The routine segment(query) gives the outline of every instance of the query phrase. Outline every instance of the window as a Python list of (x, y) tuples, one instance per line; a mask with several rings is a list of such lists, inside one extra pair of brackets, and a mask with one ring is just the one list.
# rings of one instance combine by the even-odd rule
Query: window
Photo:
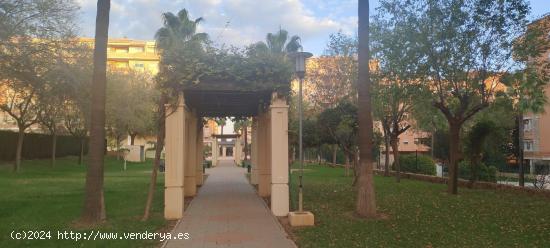
[(524, 131), (528, 131), (532, 130), (533, 126), (533, 120), (531, 119), (524, 119), (523, 122), (524, 127)]
[(143, 69), (144, 68), (144, 64), (142, 63), (137, 63), (134, 65), (136, 69), (137, 68)]
[(144, 52), (144, 47), (132, 47), (131, 50), (132, 53), (140, 53)]
[(115, 51), (117, 53), (128, 53), (128, 48), (116, 48)]
[(410, 144), (409, 143), (409, 141), (405, 140), (403, 143), (406, 145)]
[(533, 151), (533, 141), (531, 140), (525, 140), (524, 143), (524, 151)]

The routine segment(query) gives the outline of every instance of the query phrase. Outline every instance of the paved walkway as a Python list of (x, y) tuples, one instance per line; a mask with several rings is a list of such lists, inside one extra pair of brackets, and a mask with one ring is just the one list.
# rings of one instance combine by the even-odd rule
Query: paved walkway
[(245, 169), (235, 166), (231, 159), (230, 161), (221, 161), (217, 167), (207, 170), (208, 178), (184, 214), (183, 218), (174, 229), (174, 233), (189, 233), (190, 239), (186, 240), (171, 240), (166, 243), (166, 248), (179, 247), (205, 247), (259, 247), (296, 248), (295, 244), (288, 238), (286, 233), (261, 198), (257, 196), (256, 192), (245, 177)]

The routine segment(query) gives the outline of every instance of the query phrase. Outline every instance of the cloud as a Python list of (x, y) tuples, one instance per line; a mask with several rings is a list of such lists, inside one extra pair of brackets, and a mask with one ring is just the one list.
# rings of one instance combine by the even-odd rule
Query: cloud
[[(356, 9), (357, 0), (245, 0), (120, 0), (111, 2), (110, 27), (110, 37), (125, 37), (139, 39), (153, 39), (155, 31), (162, 25), (161, 13), (169, 11), (176, 12), (183, 8), (187, 8), (193, 18), (200, 17), (205, 18), (205, 22), (200, 26), (200, 31), (209, 33), (215, 43), (220, 44), (242, 46), (264, 39), (267, 32), (276, 32), (280, 27), (288, 30), (291, 35), (300, 35), (305, 48), (316, 53), (320, 53), (329, 34), (342, 30), (348, 34), (354, 34), (357, 26)], [(82, 11), (82, 35), (93, 37), (95, 22), (96, 1), (90, 0), (75, 0), (81, 5)]]

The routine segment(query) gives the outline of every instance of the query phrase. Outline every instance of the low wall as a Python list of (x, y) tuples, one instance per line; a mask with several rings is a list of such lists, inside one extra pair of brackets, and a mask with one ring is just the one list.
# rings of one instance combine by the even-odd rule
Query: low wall
[[(526, 193), (532, 195), (538, 195), (550, 198), (550, 190), (542, 190), (534, 188), (527, 187), (523, 187), (511, 185), (494, 183), (490, 182), (484, 182), (480, 181), (472, 183), (468, 180), (458, 179), (458, 186), (476, 189), (489, 189), (502, 191), (513, 192)], [(447, 184), (448, 178), (444, 177), (440, 177), (428, 175), (401, 172), (401, 178), (417, 180), (441, 184)], [(376, 169), (374, 171), (375, 175), (384, 175), (384, 171)], [(390, 171), (390, 176), (395, 176), (395, 171)]]

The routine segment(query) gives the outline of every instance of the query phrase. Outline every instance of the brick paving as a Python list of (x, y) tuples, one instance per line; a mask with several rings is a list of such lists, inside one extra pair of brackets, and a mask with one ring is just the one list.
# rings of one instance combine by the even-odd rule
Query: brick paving
[(226, 161), (222, 160), (216, 168), (207, 169), (208, 178), (205, 183), (200, 189), (197, 196), (193, 200), (184, 214), (183, 218), (176, 226), (173, 231), (173, 235), (179, 233), (189, 233), (190, 239), (186, 240), (171, 240), (165, 243), (164, 247), (170, 248), (177, 247), (205, 248), (214, 247), (259, 247), (296, 248), (295, 244), (288, 238), (286, 233), (265, 203), (256, 193), (254, 189), (248, 182), (245, 176), (246, 170), (236, 166), (232, 160)]

